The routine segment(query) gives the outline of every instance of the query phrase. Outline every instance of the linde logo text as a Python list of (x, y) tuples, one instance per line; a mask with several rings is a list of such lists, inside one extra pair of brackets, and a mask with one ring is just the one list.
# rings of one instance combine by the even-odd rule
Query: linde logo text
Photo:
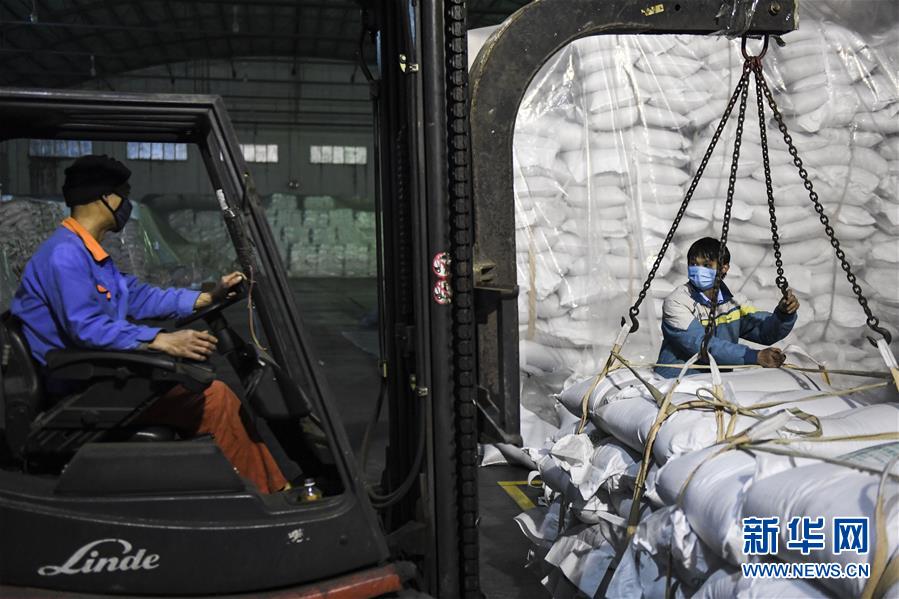
[(120, 539), (107, 538), (90, 542), (77, 550), (61, 565), (46, 565), (38, 568), (38, 574), (42, 576), (85, 574), (147, 570), (152, 570), (158, 567), (159, 555), (149, 553), (144, 549), (140, 549), (131, 554), (133, 548), (130, 542)]

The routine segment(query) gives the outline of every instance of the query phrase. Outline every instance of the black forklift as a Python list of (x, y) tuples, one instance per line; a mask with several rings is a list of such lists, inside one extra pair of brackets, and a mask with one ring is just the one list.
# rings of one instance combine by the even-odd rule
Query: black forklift
[[(518, 335), (513, 204), (512, 139), (517, 109), (530, 81), (553, 53), (577, 38), (605, 33), (784, 34), (796, 28), (796, 0), (696, 0), (680, 3), (621, 0), (536, 0), (512, 14), (482, 49), (469, 76), (465, 0), (359, 0), (365, 37), (377, 46), (378, 72), (368, 72), (376, 127), (378, 178), (379, 321), (389, 434), (385, 471), (377, 488), (363, 482), (290, 288), (283, 265), (222, 100), (209, 96), (0, 89), (0, 141), (28, 138), (188, 143), (201, 153), (234, 254), (250, 281), (241, 294), (169, 326), (190, 326), (201, 319), (220, 338), (220, 359), (204, 365), (147, 352), (55, 351), (47, 360), (54, 377), (78, 381), (80, 392), (50, 401), (20, 330), (10, 318), (3, 321), (0, 405), (0, 594), (15, 596), (43, 589), (101, 594), (158, 595), (273, 594), (296, 597), (372, 597), (421, 591), (437, 597), (479, 597), (478, 498), (478, 441), (518, 442)], [(169, 431), (136, 426), (141, 412), (176, 384), (202, 391), (218, 374), (226, 368), (239, 383), (244, 408), (260, 424), (276, 458), (316, 480), (322, 500), (302, 503), (297, 490), (262, 496), (235, 473), (211, 439), (175, 440)], [(249, 312), (249, 330), (233, 325), (237, 313)]]

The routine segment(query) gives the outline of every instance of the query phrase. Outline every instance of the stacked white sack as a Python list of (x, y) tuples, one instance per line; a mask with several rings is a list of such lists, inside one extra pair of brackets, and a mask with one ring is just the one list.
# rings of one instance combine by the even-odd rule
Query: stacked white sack
[[(754, 492), (753, 485), (763, 483), (786, 493), (782, 502), (766, 503), (764, 498), (774, 493), (766, 486), (755, 509), (782, 510), (789, 505), (789, 484), (767, 483), (767, 479), (821, 465), (820, 458), (836, 458), (891, 446), (894, 455), (899, 455), (899, 445), (863, 436), (899, 433), (899, 398), (893, 393), (834, 395), (819, 377), (779, 371), (723, 373), (726, 398), (744, 407), (769, 404), (755, 411), (757, 417), (738, 417), (734, 430), (760, 430), (760, 439), (790, 439), (787, 445), (764, 444), (744, 452), (719, 446), (715, 412), (687, 410), (668, 417), (656, 435), (639, 527), (630, 545), (622, 531), (629, 514), (642, 451), (658, 410), (644, 384), (628, 370), (618, 370), (596, 387), (587, 403), (590, 420), (584, 433), (576, 435), (577, 423), (562, 430), (540, 450), (530, 450), (556, 513), (562, 508), (565, 525), (560, 534), (547, 541), (548, 554), (559, 558), (547, 564), (559, 571), (543, 581), (552, 592), (565, 587), (561, 577), (590, 597), (607, 572), (609, 551), (619, 560), (606, 592), (606, 597), (663, 596), (669, 562), (679, 589), (689, 597), (715, 571), (725, 568), (724, 577), (743, 561), (740, 523), (747, 495)], [(829, 464), (829, 475), (844, 482), (844, 496), (870, 491), (877, 477)], [(698, 396), (699, 387), (709, 387), (710, 376), (700, 375), (683, 380), (672, 395), (674, 405)], [(572, 414), (580, 415), (583, 396), (594, 382), (590, 378), (564, 391), (558, 399)], [(810, 424), (787, 411), (794, 408), (818, 418), (822, 437), (844, 439), (825, 443), (802, 439), (799, 433), (812, 431)], [(863, 499), (847, 504), (848, 516), (873, 516), (873, 502)], [(643, 378), (664, 392), (672, 383), (644, 371)], [(797, 515), (818, 515), (812, 508), (780, 514), (782, 523)], [(768, 446), (776, 451), (788, 449), (806, 458), (767, 454)], [(830, 591), (848, 597), (844, 581), (836, 581)], [(586, 568), (588, 556), (602, 566), (599, 571)], [(818, 588), (800, 597), (827, 596)], [(774, 585), (770, 597), (790, 591)], [(809, 501), (829, 495), (808, 491)], [(889, 526), (895, 527), (896, 514), (888, 510)], [(729, 584), (742, 588), (745, 583), (733, 576)], [(722, 598), (722, 580), (712, 596)], [(782, 554), (782, 559), (797, 559), (793, 554)]]
[[(546, 65), (524, 99), (515, 131), (516, 205), (523, 387), (553, 389), (599, 371), (624, 315), (656, 255), (741, 71), (739, 46), (722, 39), (631, 38), (597, 37), (572, 44)], [(735, 451), (710, 459), (677, 504), (686, 467), (719, 450), (717, 421), (707, 413), (688, 411), (673, 416), (658, 431), (638, 533), (626, 548), (612, 524), (628, 516), (639, 457), (658, 409), (629, 371), (619, 371), (595, 390), (588, 402), (588, 438), (564, 427), (535, 457), (557, 514), (563, 498), (569, 511), (562, 533), (546, 540), (546, 586), (563, 597), (579, 590), (589, 596), (607, 570), (609, 546), (620, 559), (605, 596), (662, 596), (670, 550), (679, 592), (693, 592), (707, 580), (698, 597), (724, 597), (747, 592), (747, 582), (735, 574), (735, 529), (751, 486), (796, 463), (759, 452), (755, 457)], [(766, 75), (817, 191), (877, 316), (891, 330), (899, 324), (899, 89), (899, 34), (864, 39), (837, 25), (804, 20), (802, 30), (786, 37), (787, 48), (772, 48), (765, 59)], [(882, 369), (881, 361), (864, 340), (864, 314), (858, 306), (769, 113), (767, 127), (786, 275), (803, 303), (795, 333), (782, 344), (798, 342), (831, 366)], [(729, 245), (733, 256), (727, 283), (765, 310), (778, 302), (754, 92), (751, 88)], [(641, 329), (624, 350), (629, 357), (652, 360), (659, 349), (657, 309), (665, 295), (686, 279), (685, 249), (698, 236), (719, 234), (733, 142), (732, 122), (709, 166), (641, 312)], [(726, 375), (728, 398), (744, 406), (777, 391), (779, 399), (819, 417), (827, 435), (899, 431), (899, 418), (891, 405), (869, 406), (859, 396), (808, 398), (819, 393), (820, 379), (768, 372)], [(820, 596), (819, 586), (774, 584), (752, 587), (763, 596)], [(569, 388), (557, 398), (574, 417), (581, 415), (581, 400), (591, 380)], [(690, 397), (689, 383), (674, 396), (676, 404)], [(793, 444), (806, 453), (824, 445)], [(588, 559), (601, 564), (586, 577)], [(850, 452), (840, 444), (828, 444), (829, 451)], [(753, 421), (741, 416), (737, 431)], [(770, 418), (780, 407), (759, 411)], [(761, 380), (770, 386), (752, 389)]]
[[(597, 371), (656, 255), (741, 71), (739, 45), (717, 38), (599, 36), (572, 43), (547, 64), (526, 95), (519, 112), (514, 148), (522, 369), (532, 377), (561, 372), (577, 376)], [(806, 20), (801, 31), (789, 34), (786, 48), (772, 48), (765, 59), (766, 73), (796, 144), (872, 307), (888, 327), (899, 321), (899, 116), (896, 52), (889, 39), (863, 39), (838, 25)], [(816, 356), (834, 366), (879, 368), (879, 359), (864, 340), (864, 316), (828, 242), (769, 112), (768, 136), (786, 276), (803, 303), (794, 335), (786, 341), (814, 347)], [(754, 92), (751, 88), (729, 243), (733, 258), (728, 283), (763, 309), (772, 309), (778, 300)], [(651, 360), (658, 354), (660, 301), (676, 286), (685, 282), (685, 248), (700, 235), (719, 235), (733, 140), (733, 121), (708, 166), (641, 311), (641, 331), (629, 339), (628, 354)]]
[[(899, 216), (899, 187), (895, 178), (896, 164), (891, 163), (899, 131), (899, 85), (896, 74), (899, 63), (894, 49), (887, 50), (880, 39), (866, 39), (837, 24), (807, 20), (799, 30), (788, 35), (785, 48), (773, 46), (764, 60), (767, 78), (813, 185), (876, 315), (889, 328), (899, 322), (899, 247), (897, 243)], [(873, 369), (883, 367), (878, 356), (865, 342), (865, 317), (831, 247), (769, 109), (767, 129), (778, 221), (786, 276), (803, 304), (794, 334), (786, 341), (815, 348), (815, 357), (830, 364)], [(728, 276), (729, 287), (744, 293), (766, 309), (778, 302), (770, 228), (753, 83), (736, 186), (734, 217), (728, 241), (734, 261), (740, 264), (742, 273)], [(726, 193), (734, 126), (729, 125), (724, 147), (719, 149), (694, 197), (716, 201), (718, 227)], [(738, 42), (732, 42), (706, 59), (707, 68), (739, 71), (742, 59)], [(694, 145), (694, 168), (718, 123), (713, 120), (697, 133)], [(723, 89), (714, 95), (713, 106), (724, 106), (729, 92)]]
[[(518, 117), (514, 150), (518, 265), (521, 294), (519, 305), (522, 369), (534, 376), (559, 370), (581, 374), (596, 371), (619, 328), (618, 318), (627, 311), (658, 253), (690, 178), (691, 132), (686, 114), (709, 100), (710, 94), (700, 88), (720, 83), (715, 76), (693, 78), (702, 68), (701, 62), (671, 49), (696, 41), (671, 36), (636, 38), (625, 36), (601, 36), (577, 41), (548, 63), (528, 92)], [(657, 273), (658, 278), (642, 308), (643, 329), (631, 339), (630, 348), (650, 359), (658, 346), (661, 300), (675, 287), (665, 277), (683, 256), (682, 243), (709, 231), (710, 216), (688, 214)]]

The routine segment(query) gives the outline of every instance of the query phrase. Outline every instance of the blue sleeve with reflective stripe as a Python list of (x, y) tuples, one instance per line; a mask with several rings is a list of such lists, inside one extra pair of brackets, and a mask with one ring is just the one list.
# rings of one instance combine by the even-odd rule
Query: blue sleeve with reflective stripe
[(750, 341), (764, 345), (771, 345), (785, 338), (791, 331), (797, 319), (797, 314), (786, 314), (776, 310), (772, 313), (764, 311), (751, 311), (741, 308), (743, 314), (740, 320), (741, 326), (740, 336)]
[(129, 316), (136, 319), (170, 319), (183, 317), (192, 313), (200, 292), (195, 290), (170, 288), (166, 289), (158, 288), (142, 282), (132, 275), (122, 275), (129, 291), (128, 312)]
[[(663, 335), (670, 346), (680, 359), (685, 361), (700, 351), (705, 332), (704, 328), (695, 317), (686, 330), (677, 328), (664, 319), (662, 326)], [(715, 337), (709, 342), (709, 351), (719, 365), (734, 365), (755, 364), (757, 360), (757, 351), (743, 345)]]
[(51, 310), (69, 337), (78, 344), (85, 347), (99, 349), (128, 350), (136, 349), (140, 343), (152, 341), (159, 332), (159, 328), (136, 325), (126, 320), (114, 318), (102, 310), (100, 302), (101, 297), (90, 282), (91, 278), (88, 254), (81, 252), (73, 252), (65, 246), (58, 246), (51, 255), (49, 261), (49, 276), (43, 279), (44, 290)]

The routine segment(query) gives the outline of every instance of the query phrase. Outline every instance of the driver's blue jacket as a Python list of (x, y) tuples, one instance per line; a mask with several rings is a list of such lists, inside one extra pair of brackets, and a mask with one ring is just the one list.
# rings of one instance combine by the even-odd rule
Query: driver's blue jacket
[(169, 319), (183, 317), (193, 312), (199, 292), (185, 289), (160, 289), (138, 281), (134, 276), (121, 273), (99, 243), (74, 218), (67, 218), (51, 237), (42, 244), (25, 267), (21, 283), (13, 299), (10, 311), (23, 322), (23, 331), (35, 360), (46, 365), (46, 353), (51, 350), (77, 347), (94, 349), (127, 350), (137, 349), (141, 343), (151, 342), (161, 329), (133, 323), (128, 319)]

